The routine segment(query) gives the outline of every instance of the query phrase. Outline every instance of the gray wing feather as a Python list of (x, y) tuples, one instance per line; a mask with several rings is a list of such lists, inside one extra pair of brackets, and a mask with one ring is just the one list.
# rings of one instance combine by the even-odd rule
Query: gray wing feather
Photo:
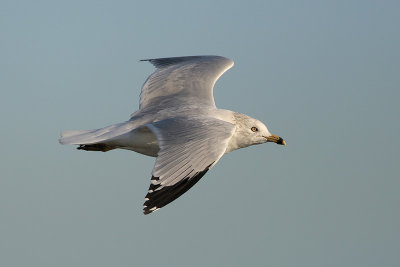
[(203, 176), (208, 169), (215, 165), (225, 152), (230, 139), (234, 132), (235, 126), (231, 123), (208, 117), (200, 116), (195, 118), (177, 117), (168, 119), (147, 125), (156, 136), (160, 147), (160, 149), (152, 174), (151, 184), (147, 195), (144, 209), (146, 214), (164, 206), (172, 201), (188, 190), (192, 186)]
[(215, 107), (213, 92), (214, 84), (223, 73), (233, 66), (233, 61), (224, 57), (216, 56), (191, 56), (189, 57), (178, 57), (168, 58), (150, 59), (142, 60), (151, 62), (157, 69), (152, 75), (150, 75), (142, 87), (140, 103), (140, 109), (144, 109), (148, 107), (152, 109), (162, 109), (170, 107), (175, 107), (177, 102), (181, 105), (190, 105), (197, 104)]

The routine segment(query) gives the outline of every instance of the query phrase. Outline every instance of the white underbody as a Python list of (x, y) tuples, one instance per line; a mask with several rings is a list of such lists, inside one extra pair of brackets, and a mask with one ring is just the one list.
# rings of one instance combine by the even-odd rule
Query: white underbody
[[(139, 111), (132, 115), (130, 120), (122, 123), (111, 125), (101, 129), (69, 132), (64, 132), (61, 137), (60, 142), (64, 144), (89, 145), (92, 144), (104, 144), (116, 148), (131, 150), (148, 156), (157, 157), (159, 150), (158, 140), (153, 132), (149, 129), (148, 124), (170, 118), (179, 117), (183, 112), (188, 115), (208, 116), (212, 114), (212, 117), (230, 123), (235, 124), (234, 112), (227, 110), (212, 108), (204, 109), (190, 108), (190, 109), (181, 107), (180, 109), (169, 110), (165, 110), (160, 114), (147, 114)], [(241, 147), (234, 135), (233, 135), (225, 152), (225, 154)]]

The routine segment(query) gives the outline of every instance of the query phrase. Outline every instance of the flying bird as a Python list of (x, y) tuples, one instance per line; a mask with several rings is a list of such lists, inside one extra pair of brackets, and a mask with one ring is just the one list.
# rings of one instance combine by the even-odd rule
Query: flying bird
[(188, 56), (181, 57), (149, 59), (141, 60), (151, 62), (156, 68), (155, 72), (149, 76), (143, 85), (141, 90), (139, 110), (132, 114), (129, 120), (99, 129), (62, 132), (59, 140), (60, 144), (69, 144), (78, 145), (77, 149), (89, 151), (109, 151), (117, 148), (130, 150), (156, 158), (148, 191), (145, 197), (143, 212), (148, 214), (163, 207), (176, 199), (186, 192), (202, 178), (210, 168), (214, 166), (223, 155), (234, 150), (262, 143), (271, 142), (282, 145), (287, 145), (281, 137), (271, 134), (265, 125), (261, 121), (237, 112), (217, 108), (214, 101), (213, 92), (214, 85), (220, 76), (235, 64), (232, 60), (219, 56)]

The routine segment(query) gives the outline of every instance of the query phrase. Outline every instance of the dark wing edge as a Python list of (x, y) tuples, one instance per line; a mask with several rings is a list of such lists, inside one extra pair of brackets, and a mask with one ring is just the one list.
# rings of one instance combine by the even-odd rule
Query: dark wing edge
[[(167, 186), (160, 188), (162, 189), (156, 190), (162, 185), (158, 184), (156, 185), (151, 183), (149, 189), (148, 193), (145, 198), (146, 202), (145, 200), (143, 211), (145, 215), (149, 214), (165, 206), (178, 198), (186, 192), (198, 182), (207, 172), (213, 164), (212, 162), (207, 168), (202, 171), (198, 172), (191, 178), (186, 177), (175, 184), (171, 186)], [(151, 180), (157, 180), (160, 178), (152, 176)]]
[(216, 58), (223, 58), (223, 57), (211, 55), (206, 55), (202, 56), (193, 56), (173, 57), (163, 58), (147, 59), (143, 59), (139, 61), (147, 61), (154, 65), (157, 68), (162, 68), (177, 64), (194, 60), (196, 60), (196, 61), (201, 59), (208, 60), (213, 57)]

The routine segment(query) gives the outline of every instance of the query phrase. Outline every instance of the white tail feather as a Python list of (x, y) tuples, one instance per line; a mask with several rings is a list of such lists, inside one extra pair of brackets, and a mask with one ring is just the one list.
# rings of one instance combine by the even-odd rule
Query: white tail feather
[(95, 144), (100, 142), (104, 142), (105, 140), (109, 140), (116, 137), (126, 133), (134, 129), (135, 125), (130, 121), (126, 121), (128, 122), (120, 123), (116, 124), (99, 129), (89, 130), (67, 131), (62, 132), (59, 141), (62, 144), (73, 144), (77, 145), (84, 144)]

